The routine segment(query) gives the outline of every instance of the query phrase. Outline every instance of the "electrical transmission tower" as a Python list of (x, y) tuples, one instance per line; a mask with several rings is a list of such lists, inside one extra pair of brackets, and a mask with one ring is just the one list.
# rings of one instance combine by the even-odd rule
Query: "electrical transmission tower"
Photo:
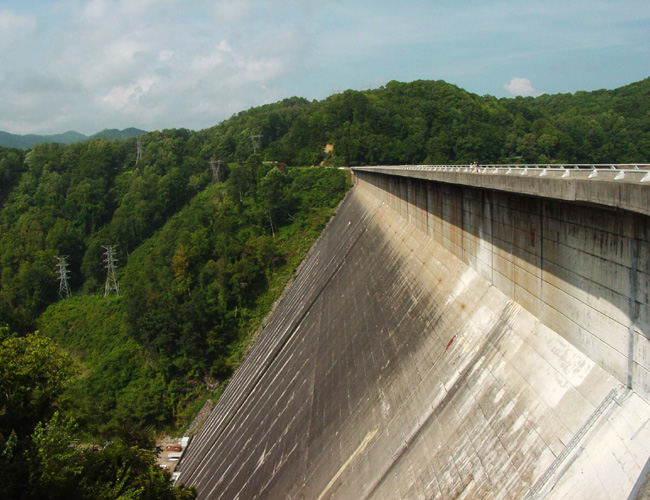
[(213, 176), (212, 181), (212, 183), (216, 183), (214, 182), (220, 183), (220, 182), (221, 160), (215, 160), (213, 156), (209, 163), (211, 167)]
[(143, 148), (142, 143), (141, 136), (137, 136), (136, 149), (136, 164), (142, 159), (143, 153)]
[(261, 144), (262, 134), (256, 134), (254, 135), (251, 131), (250, 140), (251, 138), (254, 154), (258, 153), (257, 152), (257, 150), (261, 148)]
[(68, 264), (66, 260), (69, 256), (65, 256), (54, 256), (58, 261), (56, 274), (58, 275), (58, 279), (60, 282), (59, 291), (59, 295), (60, 299), (70, 298), (71, 292), (68, 282), (69, 272), (67, 268)]
[(107, 245), (101, 247), (105, 249), (103, 262), (106, 264), (107, 276), (105, 287), (104, 298), (112, 292), (119, 296), (119, 284), (116, 275), (117, 260), (115, 257), (115, 245)]

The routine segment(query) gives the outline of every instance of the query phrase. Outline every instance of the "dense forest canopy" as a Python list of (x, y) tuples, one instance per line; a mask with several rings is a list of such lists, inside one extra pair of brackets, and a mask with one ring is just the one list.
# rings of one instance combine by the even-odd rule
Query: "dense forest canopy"
[[(379, 89), (361, 92), (350, 90), (318, 102), (294, 98), (242, 112), (217, 126), (199, 133), (201, 137), (214, 138), (214, 153), (221, 156), (243, 159), (253, 150), (247, 136), (252, 132), (262, 134), (263, 152), (266, 159), (293, 164), (362, 165), (381, 164), (466, 164), (477, 159), (483, 163), (554, 163), (647, 162), (650, 155), (650, 78), (615, 90), (506, 99), (475, 95), (441, 81), (391, 82)], [(328, 143), (334, 147), (325, 152), (324, 147)]]
[[(152, 498), (192, 498), (192, 491), (168, 488), (164, 474), (154, 466), (155, 448), (141, 429), (161, 431), (184, 425), (202, 399), (216, 395), (243, 357), (252, 336), (350, 185), (345, 171), (332, 167), (373, 164), (548, 162), (647, 162), (650, 157), (650, 78), (616, 90), (511, 99), (475, 95), (441, 81), (393, 82), (373, 91), (346, 91), (318, 102), (295, 97), (242, 112), (212, 128), (196, 132), (183, 129), (157, 131), (124, 140), (93, 139), (64, 146), (51, 143), (37, 145), (28, 150), (0, 148), (0, 374), (0, 448), (4, 489), (16, 498), (58, 497), (73, 488), (79, 498), (109, 498), (122, 488), (121, 494), (147, 490)], [(104, 297), (106, 245), (115, 245), (121, 294)], [(71, 297), (61, 301), (55, 256), (67, 256)], [(121, 481), (112, 476), (119, 456), (127, 456), (132, 468)]]

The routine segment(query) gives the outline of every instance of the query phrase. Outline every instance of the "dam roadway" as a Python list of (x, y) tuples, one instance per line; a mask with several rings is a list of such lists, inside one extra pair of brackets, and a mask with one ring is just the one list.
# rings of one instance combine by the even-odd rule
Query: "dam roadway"
[(296, 279), (269, 318), (265, 328), (179, 464), (177, 483), (197, 486), (199, 498), (212, 499), (520, 499), (614, 499), (645, 498), (650, 443), (650, 335), (648, 305), (650, 294), (650, 190), (645, 171), (595, 171), (534, 170), (369, 167), (354, 169), (356, 184), (298, 271)]

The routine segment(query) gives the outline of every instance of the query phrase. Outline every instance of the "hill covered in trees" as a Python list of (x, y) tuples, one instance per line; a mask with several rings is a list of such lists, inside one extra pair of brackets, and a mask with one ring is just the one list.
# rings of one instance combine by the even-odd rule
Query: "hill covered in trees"
[(92, 139), (102, 138), (109, 140), (125, 140), (147, 132), (134, 128), (128, 128), (121, 131), (116, 129), (105, 129), (89, 137), (78, 132), (70, 131), (61, 134), (45, 135), (28, 134), (24, 135), (13, 134), (6, 132), (0, 131), (0, 146), (9, 148), (28, 149), (37, 144), (54, 143), (65, 145)]
[[(115, 498), (145, 489), (151, 498), (184, 498), (192, 492), (168, 488), (163, 472), (155, 467), (153, 443), (144, 431), (168, 430), (187, 421), (195, 402), (220, 390), (245, 353), (250, 339), (348, 188), (347, 174), (339, 169), (293, 168), (262, 161), (261, 155), (250, 155), (243, 163), (224, 162), (214, 176), (188, 130), (148, 133), (139, 162), (132, 142), (93, 140), (68, 146), (37, 145), (28, 152), (0, 149), (3, 180), (0, 220), (0, 322), (10, 325), (0, 340), (0, 453), (9, 458), (0, 471), (3, 490), (12, 498), (48, 498), (78, 490), (78, 498)], [(106, 275), (103, 254), (105, 245), (117, 245), (120, 295), (103, 295)], [(61, 300), (54, 264), (54, 256), (68, 256), (72, 297)], [(28, 373), (15, 369), (30, 362)], [(134, 467), (124, 469), (123, 459)]]
[[(350, 185), (346, 173), (339, 166), (375, 164), (546, 162), (647, 162), (650, 157), (650, 83), (650, 78), (616, 90), (510, 99), (479, 96), (440, 81), (392, 82), (377, 90), (344, 92), (317, 102), (295, 97), (244, 111), (211, 128), (199, 131), (177, 129), (142, 134), (140, 155), (134, 137), (123, 140), (96, 138), (68, 145), (38, 144), (28, 150), (0, 148), (0, 328), (0, 366), (3, 388), (0, 392), (0, 453), (9, 458), (0, 471), (7, 488), (23, 498), (39, 497), (43, 491), (64, 491), (77, 484), (79, 497), (110, 498), (115, 491), (105, 486), (161, 491), (159, 497), (191, 495), (188, 491), (166, 490), (153, 463), (152, 443), (141, 430), (168, 431), (183, 425), (205, 398), (217, 395), (244, 355), (252, 336)], [(116, 245), (121, 295), (103, 297), (106, 272), (103, 254), (107, 245)], [(72, 297), (60, 300), (54, 256), (68, 256)], [(122, 483), (109, 477), (118, 458), (131, 448), (132, 472)], [(22, 365), (36, 367), (31, 372), (15, 369)]]
[(618, 89), (499, 100), (491, 96), (478, 96), (441, 81), (391, 82), (379, 89), (360, 92), (350, 90), (318, 102), (295, 98), (245, 111), (211, 129), (199, 133), (214, 140), (218, 156), (244, 156), (251, 151), (247, 130), (262, 134), (262, 144), (265, 158), (292, 164), (365, 165), (376, 164), (465, 164), (477, 160), (483, 163), (580, 163), (647, 162), (650, 157), (650, 78)]

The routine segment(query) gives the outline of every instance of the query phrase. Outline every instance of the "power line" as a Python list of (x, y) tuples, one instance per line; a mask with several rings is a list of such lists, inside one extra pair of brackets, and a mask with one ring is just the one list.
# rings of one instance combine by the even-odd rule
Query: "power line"
[(119, 283), (116, 276), (117, 259), (115, 257), (115, 249), (116, 245), (107, 245), (101, 247), (105, 249), (103, 262), (106, 264), (107, 276), (105, 285), (104, 298), (112, 292), (116, 295), (119, 295)]
[(70, 256), (66, 255), (64, 256), (54, 256), (58, 261), (56, 274), (58, 275), (58, 279), (60, 283), (59, 290), (59, 295), (60, 299), (70, 298), (71, 294), (71, 291), (68, 283), (69, 271), (67, 268), (68, 264), (66, 259)]

